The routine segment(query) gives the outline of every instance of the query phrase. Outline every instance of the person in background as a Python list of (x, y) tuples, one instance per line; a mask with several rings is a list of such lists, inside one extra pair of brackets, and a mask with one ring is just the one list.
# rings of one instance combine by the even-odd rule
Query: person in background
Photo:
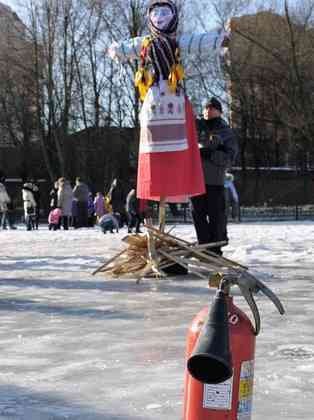
[(226, 170), (224, 186), (225, 190), (226, 212), (226, 216), (228, 219), (230, 205), (231, 207), (231, 216), (234, 221), (238, 216), (239, 218), (239, 197), (236, 188), (234, 184), (234, 175)]
[(111, 199), (108, 193), (106, 196), (105, 194), (104, 201), (105, 213), (112, 213), (113, 211), (113, 209), (111, 203)]
[(145, 219), (151, 217), (150, 211), (149, 204), (148, 200), (140, 199), (138, 199), (139, 204), (138, 207), (139, 215), (140, 219), (140, 223), (144, 223)]
[(62, 216), (62, 212), (60, 208), (59, 207), (55, 207), (57, 208), (51, 210), (48, 217), (48, 226), (49, 230), (51, 230), (55, 231), (60, 229), (60, 223)]
[(33, 191), (33, 187), (32, 183), (28, 182), (27, 182), (23, 184), (22, 190), (22, 194), (24, 209), (24, 217), (27, 230), (30, 231), (35, 228), (34, 227), (34, 219), (36, 215), (36, 202), (34, 198)]
[(58, 186), (59, 186), (57, 195), (58, 197), (58, 206), (61, 210), (62, 215), (61, 220), (61, 224), (64, 230), (69, 230), (70, 219), (72, 215), (72, 211), (73, 193), (71, 185), (69, 181), (63, 177), (58, 180)]
[[(119, 230), (121, 227), (121, 214), (119, 213), (112, 213), (112, 214), (114, 217), (118, 225)], [(118, 234), (118, 231), (117, 232)]]
[(76, 227), (79, 228), (84, 227), (88, 227), (88, 208), (89, 190), (87, 185), (83, 182), (82, 181), (80, 177), (77, 177), (75, 186), (73, 190), (74, 199), (77, 201), (77, 223)]
[(94, 199), (92, 194), (90, 191), (88, 198), (88, 227), (94, 227), (95, 221), (95, 212)]
[(14, 208), (14, 204), (12, 198), (11, 200), (7, 206), (7, 218), (10, 230), (16, 230), (17, 228), (15, 225)]
[(110, 231), (110, 233), (114, 233), (114, 229), (115, 229), (117, 234), (119, 231), (119, 222), (115, 216), (111, 213), (107, 213), (100, 218), (98, 224), (104, 234), (106, 234), (107, 231)]
[(137, 233), (141, 233), (140, 228), (141, 219), (139, 211), (139, 201), (136, 196), (136, 192), (135, 189), (131, 189), (127, 196), (126, 201), (126, 210), (128, 217), (128, 233), (133, 233), (132, 229), (135, 227), (135, 232)]
[(4, 229), (8, 228), (7, 227), (7, 223), (9, 225), (9, 229), (14, 230), (18, 228), (14, 225), (14, 210), (13, 201), (11, 197), (9, 195), (6, 188), (5, 184), (6, 178), (4, 174), (0, 170), (0, 189), (3, 193), (0, 192), (0, 213), (2, 213), (1, 221), (0, 222), (0, 226)]
[[(227, 168), (231, 167), (237, 155), (238, 147), (234, 132), (222, 118), (222, 106), (218, 99), (212, 97), (207, 103), (203, 111), (203, 116), (199, 146), (201, 155), (205, 183), (206, 193), (191, 198), (192, 206), (192, 214), (197, 237), (199, 244), (213, 243), (218, 242), (228, 242), (225, 209), (225, 197), (224, 184), (225, 172)], [(218, 255), (222, 255), (221, 246), (209, 249)]]
[(54, 183), (53, 187), (50, 191), (49, 195), (50, 199), (50, 209), (53, 209), (57, 207), (58, 203), (58, 188), (59, 188), (58, 184), (58, 180), (57, 179)]
[(101, 192), (97, 192), (94, 201), (95, 212), (96, 218), (97, 224), (99, 220), (105, 213), (105, 207), (104, 196)]
[(72, 201), (71, 210), (72, 217), (71, 218), (71, 226), (76, 229), (78, 226), (77, 227), (78, 215), (77, 200), (73, 197)]
[(34, 220), (34, 229), (38, 230), (39, 226), (40, 212), (40, 194), (39, 187), (35, 181), (31, 179), (32, 189), (33, 194), (36, 204)]
[(11, 200), (8, 194), (5, 186), (3, 182), (0, 182), (0, 203), (1, 223), (1, 229), (6, 230), (7, 228), (7, 224), (9, 224), (8, 213), (8, 206), (11, 201)]
[(169, 203), (170, 213), (171, 211), (172, 216), (176, 217), (180, 215), (178, 208), (178, 204), (176, 203)]
[(108, 195), (110, 198), (110, 203), (112, 207), (112, 212), (122, 214), (124, 210), (125, 204), (125, 197), (121, 183), (118, 179), (114, 179), (114, 180), (111, 185)]

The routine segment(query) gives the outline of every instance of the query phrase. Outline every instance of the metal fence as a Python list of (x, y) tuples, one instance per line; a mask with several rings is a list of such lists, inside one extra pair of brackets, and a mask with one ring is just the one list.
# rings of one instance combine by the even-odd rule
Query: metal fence
[(297, 205), (295, 206), (287, 206), (265, 207), (244, 207), (240, 209), (240, 215), (239, 217), (240, 221), (268, 220), (272, 221), (299, 220), (314, 220), (314, 205)]
[[(314, 205), (302, 205), (297, 206), (285, 206), (263, 207), (240, 207), (238, 216), (232, 219), (231, 210), (228, 217), (229, 221), (239, 222), (262, 221), (300, 221), (304, 220), (314, 221)], [(167, 207), (166, 216), (167, 223), (173, 224), (188, 223), (193, 223), (191, 212), (191, 209), (189, 205), (179, 205), (174, 213), (171, 209)], [(153, 209), (153, 218), (156, 222), (158, 219), (158, 208), (156, 205)]]
[[(314, 221), (314, 205), (301, 205), (299, 206), (287, 206), (265, 207), (241, 207), (236, 218), (232, 218), (231, 209), (228, 218), (228, 222), (251, 222), (274, 221)], [(166, 214), (166, 220), (167, 224), (188, 224), (193, 223), (190, 205), (179, 206), (174, 214), (167, 205)], [(23, 217), (24, 213), (22, 209), (15, 209), (14, 216), (17, 223), (23, 222)], [(152, 207), (152, 215), (154, 223), (158, 224), (158, 206), (156, 205)], [(43, 212), (40, 219), (41, 223), (46, 223), (47, 217)]]

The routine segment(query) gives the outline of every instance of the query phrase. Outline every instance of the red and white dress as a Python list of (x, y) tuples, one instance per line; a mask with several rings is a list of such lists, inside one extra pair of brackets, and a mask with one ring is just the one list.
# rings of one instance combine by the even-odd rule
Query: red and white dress
[(146, 95), (140, 115), (141, 129), (138, 167), (137, 196), (142, 199), (158, 201), (163, 197), (168, 202), (184, 202), (188, 197), (203, 194), (205, 189), (195, 121), (191, 104), (182, 89), (178, 94), (170, 93), (167, 81), (162, 81), (157, 85), (152, 86)]

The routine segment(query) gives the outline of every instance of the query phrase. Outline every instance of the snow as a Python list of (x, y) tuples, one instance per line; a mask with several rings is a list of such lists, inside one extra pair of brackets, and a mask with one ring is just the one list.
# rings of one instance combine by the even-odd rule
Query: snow
[[(127, 233), (123, 228), (119, 234), (103, 234), (96, 229), (89, 229), (49, 232), (44, 225), (39, 231), (27, 232), (20, 225), (18, 231), (0, 231), (0, 320), (0, 420), (58, 420), (62, 419), (99, 420), (177, 420), (182, 418), (185, 339), (189, 325), (195, 315), (211, 298), (215, 291), (208, 291), (206, 282), (190, 275), (162, 280), (145, 279), (138, 286), (133, 279), (110, 279), (102, 275), (92, 276), (92, 271), (122, 248), (121, 238)], [(251, 420), (312, 420), (314, 404), (314, 349), (313, 326), (314, 322), (313, 255), (314, 222), (275, 222), (235, 224), (229, 226), (230, 245), (225, 248), (225, 255), (247, 266), (279, 296), (286, 309), (286, 315), (280, 316), (272, 303), (261, 294), (256, 297), (262, 320), (262, 331), (257, 340), (253, 415)], [(176, 228), (177, 235), (189, 240), (195, 240), (193, 225), (184, 225)], [(235, 302), (250, 315), (247, 305), (235, 289)]]

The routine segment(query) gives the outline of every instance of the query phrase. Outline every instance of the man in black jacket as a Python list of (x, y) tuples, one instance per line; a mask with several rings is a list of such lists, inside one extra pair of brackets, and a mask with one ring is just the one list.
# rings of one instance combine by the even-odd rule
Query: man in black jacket
[[(203, 115), (204, 119), (201, 120), (201, 130), (199, 146), (201, 154), (206, 190), (205, 194), (198, 196), (192, 198), (192, 214), (199, 244), (201, 244), (224, 241), (228, 241), (227, 234), (227, 220), (225, 214), (224, 178), (226, 169), (230, 168), (236, 157), (238, 149), (236, 138), (233, 131), (221, 117), (222, 113), (222, 104), (213, 96), (203, 109)], [(222, 255), (221, 246), (210, 249), (217, 254)]]

